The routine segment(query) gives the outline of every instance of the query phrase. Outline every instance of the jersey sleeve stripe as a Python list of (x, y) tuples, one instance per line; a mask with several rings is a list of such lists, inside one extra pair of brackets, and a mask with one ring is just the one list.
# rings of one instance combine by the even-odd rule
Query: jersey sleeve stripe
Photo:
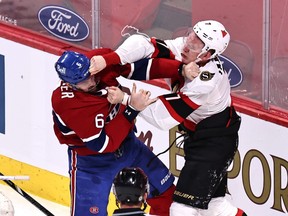
[(98, 152), (101, 153), (104, 151), (105, 151), (106, 147), (107, 148), (109, 142), (109, 138), (107, 135), (104, 143), (102, 147)]
[(199, 106), (192, 102), (191, 101), (187, 96), (182, 94), (172, 93), (173, 94), (168, 94), (160, 96), (159, 98), (165, 106), (173, 118), (179, 122), (181, 122), (196, 109), (199, 107)]
[(149, 59), (146, 71), (146, 80), (150, 80), (150, 72), (153, 60), (154, 59)]
[(135, 80), (149, 80), (150, 78), (150, 72), (152, 61), (152, 59), (142, 59), (132, 64), (131, 69), (132, 73), (129, 74), (129, 78)]
[(128, 76), (126, 77), (129, 79), (131, 79), (132, 76), (134, 71), (135, 71), (134, 63), (132, 63), (131, 66), (130, 70), (131, 70)]
[(153, 53), (152, 58), (166, 58), (175, 59), (175, 56), (170, 50), (165, 42), (165, 41), (158, 39), (156, 39), (152, 38), (151, 41), (153, 44), (155, 48), (155, 52)]
[(191, 107), (195, 110), (198, 108), (199, 108), (200, 105), (199, 105), (195, 103), (186, 95), (181, 92), (178, 94), (180, 94), (182, 99), (187, 105)]
[(63, 135), (68, 135), (75, 134), (74, 130), (73, 132), (69, 127), (67, 127), (58, 114), (54, 111), (52, 111), (53, 118), (55, 123), (56, 124)]
[(97, 134), (87, 138), (83, 138), (82, 141), (85, 142), (89, 142), (94, 140), (98, 138), (99, 138), (99, 137), (101, 134), (101, 132)]
[(84, 141), (85, 143), (88, 148), (101, 153), (102, 152), (105, 150), (108, 145), (109, 141), (109, 137), (106, 135), (105, 130), (101, 130), (101, 132), (95, 135), (88, 138), (82, 139), (83, 143)]

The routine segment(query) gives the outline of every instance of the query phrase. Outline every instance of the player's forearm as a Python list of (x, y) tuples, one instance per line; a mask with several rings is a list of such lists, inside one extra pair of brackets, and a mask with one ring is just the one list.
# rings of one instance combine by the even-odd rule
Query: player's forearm
[(106, 54), (102, 55), (102, 57), (103, 57), (105, 61), (107, 66), (119, 64), (121, 64), (121, 60), (118, 54), (114, 51), (113, 52)]
[[(157, 128), (161, 130), (168, 130), (172, 128), (181, 123), (174, 119), (168, 111), (160, 100), (159, 100), (152, 104), (145, 109), (139, 113), (140, 118), (141, 117), (147, 122)], [(185, 119), (181, 119), (182, 121)]]
[(127, 118), (127, 114), (129, 114), (130, 110), (125, 109), (122, 113), (120, 113), (111, 121), (106, 125), (105, 129), (106, 133), (109, 138), (109, 141), (108, 146), (105, 152), (112, 152), (118, 149), (122, 143), (128, 135), (132, 130), (134, 126), (134, 120), (138, 114), (138, 111), (137, 113), (132, 115), (130, 113), (130, 118)]
[(132, 63), (139, 60), (144, 58), (151, 57), (153, 53), (155, 50), (154, 46), (151, 42), (150, 39), (141, 35), (133, 35), (126, 39), (119, 47), (117, 50), (109, 53), (98, 55), (91, 57), (89, 72), (93, 75), (101, 71), (105, 68), (114, 65), (125, 65), (128, 63)]
[(123, 71), (121, 75), (129, 79), (138, 80), (148, 80), (164, 78), (168, 78), (181, 79), (183, 78), (179, 70), (182, 70), (182, 63), (178, 61), (174, 60), (161, 58), (149, 59), (146, 58), (138, 61), (132, 64), (131, 63), (131, 68), (127, 74), (127, 69), (124, 74)]
[[(150, 41), (150, 39), (144, 36), (135, 34), (131, 36), (124, 41), (116, 50), (113, 55), (105, 55), (103, 56), (108, 66), (109, 65), (117, 63), (115, 62), (123, 64), (132, 63), (138, 60), (148, 57), (150, 57), (155, 50), (154, 46), (153, 45)], [(115, 55), (115, 53), (118, 57), (118, 60)]]
[(153, 60), (150, 71), (150, 79), (167, 78), (174, 78), (178, 79), (182, 78), (182, 68), (183, 64), (179, 61), (169, 59), (161, 58), (155, 58), (157, 59), (153, 59)]

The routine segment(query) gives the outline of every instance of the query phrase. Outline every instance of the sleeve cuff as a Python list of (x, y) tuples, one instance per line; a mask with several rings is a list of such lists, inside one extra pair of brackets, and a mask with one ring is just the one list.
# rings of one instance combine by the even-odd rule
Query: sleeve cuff
[(132, 106), (128, 105), (124, 111), (124, 117), (130, 122), (132, 122), (137, 116), (139, 112), (140, 111), (136, 111)]
[(182, 72), (184, 64), (180, 64), (178, 68), (178, 75), (181, 77), (183, 77)]
[(126, 93), (124, 93), (124, 98), (123, 96), (122, 104), (127, 106), (130, 100), (130, 96)]
[(113, 51), (113, 52), (103, 55), (104, 60), (105, 58), (106, 64), (107, 66), (111, 65), (120, 64), (121, 62), (120, 58), (117, 53)]

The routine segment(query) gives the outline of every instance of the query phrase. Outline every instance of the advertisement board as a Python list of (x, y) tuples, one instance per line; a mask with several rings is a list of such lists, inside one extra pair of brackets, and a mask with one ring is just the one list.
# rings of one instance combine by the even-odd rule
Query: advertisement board
[[(0, 155), (19, 161), (56, 174), (62, 177), (68, 178), (66, 146), (59, 145), (53, 132), (50, 96), (53, 90), (60, 82), (54, 70), (54, 64), (58, 56), (14, 42), (0, 38), (0, 54), (2, 61), (0, 76), (1, 100), (1, 121), (1, 125), (0, 142)], [(276, 124), (240, 113), (242, 120), (240, 134), (239, 150), (230, 168), (228, 187), (231, 201), (241, 208), (245, 210), (248, 215), (279, 216), (287, 214), (288, 210), (288, 200), (287, 195), (288, 191), (287, 178), (288, 163), (287, 138), (287, 128)], [(165, 151), (178, 135), (177, 128), (173, 128), (169, 131), (161, 131), (148, 124), (139, 117), (136, 123), (138, 129), (137, 136), (145, 142), (155, 154)], [(173, 174), (177, 177), (184, 163), (183, 150), (173, 145), (169, 151), (160, 155), (159, 158), (169, 167)], [(168, 90), (142, 82), (136, 82), (138, 88), (148, 89), (153, 93), (152, 97), (169, 92)], [(31, 182), (41, 179), (42, 185), (38, 190), (50, 194), (52, 189), (45, 188), (44, 179), (37, 172)], [(120, 77), (119, 81), (126, 87), (131, 89), (132, 82)], [(0, 164), (0, 169), (12, 170), (11, 163)], [(61, 185), (53, 185), (56, 191)], [(55, 192), (55, 196), (61, 196), (60, 192)]]

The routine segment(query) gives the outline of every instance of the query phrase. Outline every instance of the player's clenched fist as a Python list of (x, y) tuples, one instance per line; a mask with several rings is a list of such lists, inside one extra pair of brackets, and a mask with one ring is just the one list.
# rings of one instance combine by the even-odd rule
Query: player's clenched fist
[(120, 88), (113, 86), (107, 88), (108, 93), (107, 95), (107, 99), (109, 102), (109, 103), (113, 104), (122, 103), (124, 97), (124, 93)]
[(189, 64), (185, 65), (183, 65), (182, 71), (182, 75), (187, 78), (191, 80), (195, 79), (199, 74), (200, 72), (199, 66), (194, 62), (190, 62)]
[(93, 75), (99, 72), (105, 68), (106, 67), (106, 63), (105, 59), (101, 56), (100, 55), (98, 56), (93, 56), (90, 61), (89, 73), (90, 71), (91, 75)]

